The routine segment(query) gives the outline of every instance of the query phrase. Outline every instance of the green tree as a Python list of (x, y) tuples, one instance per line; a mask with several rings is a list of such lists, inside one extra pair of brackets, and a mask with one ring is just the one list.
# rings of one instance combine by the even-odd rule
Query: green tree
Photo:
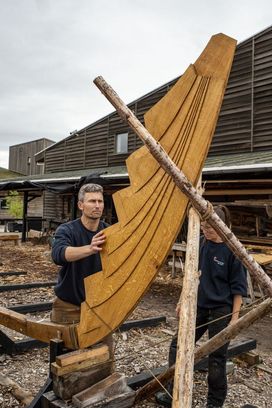
[(8, 211), (8, 213), (12, 216), (16, 218), (22, 218), (23, 216), (23, 204), (22, 199), (17, 191), (9, 191), (9, 193), (6, 199), (7, 204), (9, 208)]

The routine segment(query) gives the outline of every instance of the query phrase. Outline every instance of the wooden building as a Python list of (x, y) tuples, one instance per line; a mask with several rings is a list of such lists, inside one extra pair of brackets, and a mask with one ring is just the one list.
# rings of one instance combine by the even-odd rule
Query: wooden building
[(9, 170), (19, 173), (23, 175), (28, 175), (43, 174), (44, 170), (42, 165), (37, 165), (35, 158), (35, 154), (43, 150), (55, 142), (46, 138), (42, 138), (36, 140), (18, 144), (9, 147)]

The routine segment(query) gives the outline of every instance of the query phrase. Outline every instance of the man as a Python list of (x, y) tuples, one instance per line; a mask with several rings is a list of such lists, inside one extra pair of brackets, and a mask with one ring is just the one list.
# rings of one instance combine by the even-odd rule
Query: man
[(78, 207), (82, 213), (81, 217), (75, 220), (66, 223), (59, 226), (56, 232), (52, 248), (52, 259), (57, 265), (61, 265), (57, 284), (54, 289), (56, 296), (52, 309), (51, 318), (53, 322), (65, 324), (78, 323), (80, 318), (80, 305), (85, 299), (84, 278), (102, 270), (101, 262), (99, 254), (106, 239), (103, 231), (108, 225), (100, 219), (104, 210), (103, 187), (97, 184), (84, 184), (79, 191), (78, 198)]

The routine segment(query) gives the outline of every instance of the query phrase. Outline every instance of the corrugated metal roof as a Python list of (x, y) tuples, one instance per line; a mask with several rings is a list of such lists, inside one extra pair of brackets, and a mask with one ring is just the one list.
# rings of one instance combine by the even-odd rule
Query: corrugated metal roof
[[(122, 177), (124, 174), (127, 175), (127, 170), (125, 166), (116, 166), (114, 167), (105, 167), (101, 168), (89, 169), (74, 171), (51, 173), (41, 175), (23, 176), (11, 179), (11, 181), (18, 182), (22, 181), (45, 182), (61, 182), (66, 180), (68, 181), (79, 180), (81, 177), (91, 175), (99, 174), (99, 175), (103, 174), (109, 178), (112, 176), (116, 177), (116, 173)], [(0, 184), (6, 183), (9, 179), (0, 179)]]

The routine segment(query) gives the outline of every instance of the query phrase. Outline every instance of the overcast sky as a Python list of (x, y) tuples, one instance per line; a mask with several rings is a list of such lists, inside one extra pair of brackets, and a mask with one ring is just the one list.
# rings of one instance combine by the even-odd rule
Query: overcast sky
[(130, 102), (181, 74), (190, 63), (194, 61), (201, 52), (211, 35), (222, 32), (235, 38), (240, 42), (266, 28), (272, 24), (272, 11), (271, 0), (197, 0), (193, 1), (177, 0), (0, 0), (0, 166), (8, 168), (8, 146), (45, 137), (57, 141), (67, 137), (73, 130), (79, 130), (114, 110), (91, 81), (100, 74), (109, 82), (126, 103)]

